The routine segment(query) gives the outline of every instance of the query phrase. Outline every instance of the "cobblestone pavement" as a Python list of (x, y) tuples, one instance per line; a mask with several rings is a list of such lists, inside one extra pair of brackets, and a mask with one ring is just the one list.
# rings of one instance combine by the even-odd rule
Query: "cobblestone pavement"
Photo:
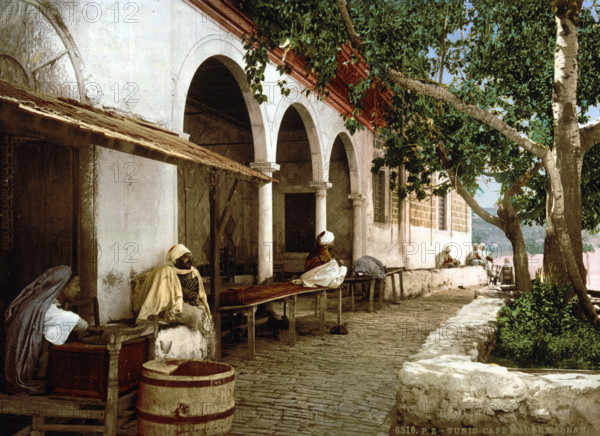
[[(257, 336), (256, 360), (247, 360), (243, 352), (247, 351), (244, 342), (224, 346), (224, 361), (236, 368), (236, 406), (232, 434), (248, 436), (257, 435), (389, 435), (397, 385), (397, 374), (402, 365), (409, 357), (417, 352), (429, 333), (473, 299), (475, 288), (463, 290), (458, 289), (443, 291), (423, 297), (403, 301), (397, 305), (384, 304), (382, 309), (373, 313), (367, 313), (361, 305), (356, 312), (343, 312), (342, 321), (350, 332), (346, 335), (334, 335), (327, 333), (323, 338), (311, 334), (297, 335), (295, 347), (289, 347), (285, 342), (285, 332), (280, 333), (280, 340)], [(316, 328), (314, 316), (297, 320), (297, 331), (306, 333)], [(328, 331), (337, 319), (334, 310), (327, 313)]]

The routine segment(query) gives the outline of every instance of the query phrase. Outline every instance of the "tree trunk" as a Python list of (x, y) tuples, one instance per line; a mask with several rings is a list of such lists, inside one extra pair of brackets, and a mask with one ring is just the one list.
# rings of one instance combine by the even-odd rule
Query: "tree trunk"
[(503, 230), (512, 245), (513, 251), (513, 261), (515, 276), (516, 287), (519, 292), (529, 292), (532, 288), (531, 280), (528, 268), (528, 256), (524, 239), (518, 216), (511, 205), (509, 208), (501, 207), (498, 210), (498, 215), (503, 221), (504, 225)]
[(559, 239), (554, 224), (550, 218), (553, 206), (553, 199), (551, 187), (549, 183), (547, 190), (546, 205), (547, 224), (544, 244), (543, 263), (543, 272), (545, 281), (549, 280), (556, 283), (567, 284), (570, 282), (567, 270), (561, 252)]
[(557, 30), (555, 60), (555, 83), (552, 96), (552, 101), (554, 124), (554, 153), (544, 156), (544, 163), (551, 185), (550, 193), (552, 200), (550, 218), (558, 241), (568, 277), (575, 293), (578, 297), (581, 310), (585, 316), (596, 328), (600, 328), (600, 321), (588, 297), (584, 279), (585, 273), (583, 266), (581, 238), (581, 202), (579, 190), (581, 162), (583, 156), (577, 120), (577, 89), (578, 67), (578, 24), (581, 1), (555, 0), (554, 4), (556, 17)]

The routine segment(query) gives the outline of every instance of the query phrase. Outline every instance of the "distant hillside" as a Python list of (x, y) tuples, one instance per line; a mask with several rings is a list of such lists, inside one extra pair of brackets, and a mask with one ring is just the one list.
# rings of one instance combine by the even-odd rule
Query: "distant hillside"
[[(512, 255), (512, 246), (502, 231), (498, 228), (486, 222), (474, 213), (472, 213), (472, 236), (473, 242), (485, 242), (487, 246), (497, 252), (499, 256)], [(522, 229), (528, 254), (539, 254), (543, 253), (545, 233), (545, 227), (539, 226), (531, 226), (524, 225)], [(593, 251), (600, 246), (600, 234), (592, 235), (587, 232), (583, 232), (584, 251)], [(493, 208), (486, 208), (486, 211), (496, 215), (497, 211)]]

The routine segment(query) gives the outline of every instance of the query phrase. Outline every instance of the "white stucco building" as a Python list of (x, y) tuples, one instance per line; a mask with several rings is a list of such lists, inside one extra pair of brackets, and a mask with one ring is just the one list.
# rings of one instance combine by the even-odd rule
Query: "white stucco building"
[[(264, 82), (268, 102), (257, 104), (246, 82), (241, 37), (253, 24), (228, 1), (206, 0), (140, 0), (136, 2), (12, 1), (3, 1), (0, 25), (0, 78), (43, 93), (70, 98), (81, 103), (143, 121), (159, 127), (279, 181), (255, 183), (251, 174), (239, 182), (236, 171), (219, 174), (198, 165), (180, 163), (177, 156), (168, 159), (124, 145), (104, 145), (91, 135), (73, 139), (71, 131), (57, 132), (49, 149), (32, 128), (14, 126), (6, 111), (1, 112), (3, 174), (14, 174), (5, 184), (3, 210), (2, 287), (14, 289), (2, 296), (5, 303), (46, 268), (59, 263), (70, 263), (81, 275), (87, 294), (98, 296), (102, 321), (131, 317), (130, 278), (162, 262), (168, 248), (180, 241), (193, 251), (196, 264), (207, 265), (210, 258), (210, 180), (221, 193), (217, 210), (223, 210), (230, 197), (230, 208), (218, 224), (223, 256), (256, 271), (259, 282), (273, 275), (273, 264), (283, 264), (287, 271), (299, 270), (316, 234), (326, 228), (336, 233), (336, 256), (348, 264), (362, 255), (372, 255), (392, 267), (431, 268), (444, 244), (452, 244), (454, 255), (464, 259), (471, 241), (470, 210), (456, 192), (422, 201), (401, 201), (389, 188), (389, 169), (372, 175), (372, 159), (383, 151), (370, 127), (350, 136), (340, 115), (349, 108), (338, 86), (325, 101), (300, 92), (310, 84), (297, 60), (290, 57), (289, 96), (282, 96), (276, 83), (282, 79), (275, 67), (283, 58), (274, 52)], [(28, 170), (38, 189), (18, 180)], [(33, 258), (35, 262), (23, 270), (22, 262)], [(60, 182), (47, 189), (48, 180)], [(27, 203), (23, 198), (35, 198), (36, 203)], [(60, 213), (51, 209), (59, 203)]]

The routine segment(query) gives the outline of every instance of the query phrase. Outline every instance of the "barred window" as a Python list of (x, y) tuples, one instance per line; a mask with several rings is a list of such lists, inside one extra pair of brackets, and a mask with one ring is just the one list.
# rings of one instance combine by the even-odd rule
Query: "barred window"
[(382, 223), (386, 223), (386, 179), (384, 170), (379, 172), (372, 174), (373, 194), (374, 216), (374, 222)]
[(446, 211), (447, 199), (447, 195), (442, 196), (438, 197), (438, 226), (439, 230), (447, 230), (447, 215)]

